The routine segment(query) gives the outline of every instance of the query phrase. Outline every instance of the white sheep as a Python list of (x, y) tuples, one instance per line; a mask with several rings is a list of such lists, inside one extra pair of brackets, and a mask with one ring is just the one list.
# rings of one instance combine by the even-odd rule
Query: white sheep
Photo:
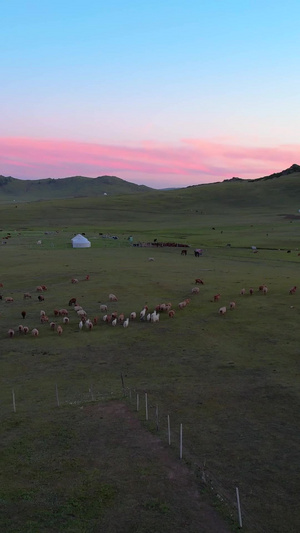
[(130, 315), (130, 320), (132, 320), (136, 319), (136, 312), (131, 312)]
[(14, 330), (10, 328), (8, 331), (8, 335), (9, 337), (13, 337), (15, 333), (15, 331)]
[(111, 293), (110, 295), (109, 293), (109, 301), (113, 302), (117, 302), (118, 300), (119, 299), (115, 296), (117, 295), (115, 295)]
[(125, 321), (124, 319), (123, 326), (124, 327), (128, 327), (129, 323), (129, 319), (128, 317)]
[(66, 315), (64, 318), (63, 316), (63, 322), (64, 324), (68, 324), (69, 323), (69, 319)]
[(230, 308), (231, 310), (235, 309), (236, 305), (237, 304), (233, 301), (231, 301), (230, 304)]
[(81, 331), (83, 327), (83, 323), (82, 320), (80, 321), (78, 327), (79, 325), (79, 330)]
[(193, 287), (191, 291), (193, 295), (194, 294), (198, 294), (200, 290), (198, 287)]
[(37, 328), (33, 328), (31, 332), (32, 335), (36, 337), (39, 335), (39, 332)]
[(103, 304), (101, 304), (100, 307), (100, 311), (103, 312), (107, 312), (108, 310), (108, 309), (107, 305)]
[(220, 308), (219, 309), (219, 314), (224, 315), (226, 313), (227, 309), (225, 306)]
[(149, 257), (148, 260), (149, 261), (154, 261), (154, 258), (153, 257)]
[(116, 326), (118, 321), (116, 317), (113, 321), (112, 319), (111, 325), (112, 323), (112, 326)]

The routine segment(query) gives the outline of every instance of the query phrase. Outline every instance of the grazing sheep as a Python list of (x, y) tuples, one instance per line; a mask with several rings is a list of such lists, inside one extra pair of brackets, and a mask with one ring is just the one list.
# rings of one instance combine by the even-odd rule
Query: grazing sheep
[(199, 289), (198, 287), (193, 287), (191, 292), (193, 293), (191, 294), (198, 294), (200, 290)]
[(76, 305), (76, 298), (74, 297), (69, 300), (69, 304), (67, 305), (72, 306), (73, 304)]
[(236, 305), (237, 304), (233, 301), (231, 301), (230, 304), (230, 308), (231, 310), (235, 309)]
[(38, 295), (38, 300), (40, 301), (44, 301), (45, 299), (43, 295)]
[(249, 294), (252, 295), (253, 295), (254, 291), (254, 289), (252, 288), (249, 289)]
[(62, 335), (63, 331), (63, 328), (59, 325), (58, 325), (56, 330), (58, 334), (58, 335)]
[(292, 287), (289, 291), (289, 295), (290, 293), (292, 295), (296, 293), (297, 286)]
[(6, 303), (11, 303), (15, 300), (11, 297), (6, 297), (5, 300)]
[(94, 329), (93, 328), (93, 324), (91, 320), (89, 318), (85, 323), (86, 328), (90, 330)]
[(113, 327), (114, 325), (114, 328), (117, 324), (117, 318), (113, 319), (111, 323)]
[(73, 308), (76, 312), (83, 309), (82, 306), (81, 306), (77, 304), (78, 305), (74, 305), (74, 308)]
[(23, 333), (26, 335), (29, 331), (29, 327), (25, 326), (24, 325)]
[(118, 317), (118, 321), (120, 322), (124, 322), (125, 317), (123, 313), (121, 313)]
[(214, 294), (213, 300), (214, 302), (219, 301), (221, 294), (219, 293), (215, 295)]
[(63, 322), (64, 324), (68, 324), (69, 322), (69, 318), (66, 316), (63, 317)]
[(268, 290), (267, 286), (264, 286), (263, 289), (263, 291), (262, 291), (264, 295), (266, 295), (268, 291)]
[(136, 319), (136, 312), (131, 312), (130, 315), (130, 320), (132, 320)]
[(31, 299), (31, 294), (29, 293), (24, 293), (23, 298), (24, 299)]
[(55, 309), (54, 310), (54, 316), (57, 316), (55, 317), (59, 316), (59, 310)]
[(186, 301), (183, 301), (178, 304), (179, 309), (184, 309), (182, 308), (186, 307), (187, 304)]
[(148, 313), (146, 317), (146, 319), (149, 323), (151, 319), (151, 313)]
[(97, 325), (98, 321), (98, 316), (97, 316), (93, 318), (93, 324), (96, 325)]
[(37, 286), (36, 289), (37, 292), (43, 292), (43, 287), (41, 286)]
[(62, 316), (68, 316), (68, 312), (67, 309), (60, 309), (59, 311), (59, 315)]
[(8, 335), (9, 337), (13, 337), (15, 333), (16, 332), (12, 329), (9, 329), (8, 331)]
[(22, 311), (21, 314), (22, 318), (25, 319), (26, 315), (26, 311)]
[(86, 275), (85, 279), (87, 282), (90, 278), (90, 275)]
[(118, 314), (115, 310), (115, 312), (112, 312), (111, 315), (112, 319), (118, 318)]
[(79, 280), (75, 278), (72, 278), (71, 281), (72, 284), (75, 284), (79, 282)]
[(123, 326), (124, 327), (128, 327), (129, 323), (129, 319), (128, 317), (125, 321), (124, 319)]
[(82, 320), (80, 321), (78, 327), (79, 325), (79, 330), (81, 331), (83, 327), (83, 321)]
[(50, 328), (51, 330), (55, 330), (56, 326), (56, 323), (54, 322), (50, 322)]
[(18, 328), (19, 333), (22, 334), (24, 333), (24, 326), (23, 325), (19, 325)]
[(168, 315), (171, 319), (172, 318), (175, 316), (175, 311), (174, 310), (170, 310), (168, 313)]
[(79, 309), (81, 310), (77, 311), (77, 314), (80, 319), (81, 317), (81, 319), (86, 317), (86, 311), (83, 310), (83, 309)]
[(109, 293), (109, 301), (113, 302), (117, 302), (118, 300), (119, 299), (115, 296), (117, 295), (115, 295), (111, 293), (110, 295)]
[(44, 285), (41, 286), (43, 291), (47, 291), (47, 287)]
[(140, 312), (140, 320), (144, 321), (146, 317), (146, 314), (148, 310), (148, 306), (144, 306), (144, 307)]
[(49, 320), (48, 316), (46, 315), (42, 315), (40, 318), (40, 322), (43, 323), (48, 322)]
[(104, 322), (108, 321), (107, 320), (108, 315), (106, 314), (105, 314), (102, 319), (103, 319)]
[(154, 258), (153, 257), (149, 257), (148, 260), (149, 261), (154, 261)]
[(245, 288), (242, 288), (240, 291), (240, 295), (245, 295), (245, 291), (246, 293)]
[(219, 314), (224, 315), (226, 313), (227, 309), (225, 306), (223, 308), (222, 306), (219, 310)]
[(31, 332), (32, 336), (33, 336), (37, 337), (39, 334), (39, 332), (37, 328), (33, 328)]
[(183, 250), (181, 251), (181, 255), (182, 255), (186, 256), (187, 254), (187, 250)]
[(107, 306), (108, 305), (102, 304), (100, 306), (100, 311), (103, 312), (107, 312), (108, 309)]
[(196, 278), (195, 281), (196, 284), (202, 284), (203, 286), (204, 283), (202, 279), (198, 278)]
[(40, 317), (47, 315), (46, 314), (44, 310), (41, 310), (40, 313)]
[(259, 287), (259, 291), (263, 291), (264, 285), (260, 285)]

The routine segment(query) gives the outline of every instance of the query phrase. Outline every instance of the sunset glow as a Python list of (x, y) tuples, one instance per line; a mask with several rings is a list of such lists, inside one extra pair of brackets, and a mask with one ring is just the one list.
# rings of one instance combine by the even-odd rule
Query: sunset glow
[(170, 0), (148, 4), (117, 0), (110, 6), (101, 1), (85, 4), (81, 2), (32, 2), (25, 7), (21, 0), (6, 3), (2, 15), (2, 46), (0, 50), (1, 69), (0, 174), (25, 179), (61, 178), (76, 175), (90, 176), (115, 175), (128, 181), (156, 188), (177, 187), (225, 180), (234, 176), (246, 179), (253, 179), (280, 171), (300, 161), (300, 146), (298, 129), (300, 110), (298, 103), (300, 86), (297, 45), (300, 40), (297, 24), (300, 6), (295, 0), (263, 6), (259, 0), (250, 3), (234, 0), (216, 5), (212, 2), (191, 0), (187, 9), (184, 3)]

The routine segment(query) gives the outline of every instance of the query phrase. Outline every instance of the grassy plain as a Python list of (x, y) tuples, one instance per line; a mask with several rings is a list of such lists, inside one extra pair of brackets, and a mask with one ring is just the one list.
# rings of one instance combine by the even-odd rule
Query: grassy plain
[[(265, 183), (254, 184), (246, 199), (241, 190), (249, 184), (227, 184), (222, 195), (217, 184), (211, 189), (143, 193), (131, 196), (0, 205), (1, 237), (12, 234), (6, 245), (0, 246), (2, 295), (15, 298), (11, 304), (0, 301), (2, 470), (0, 480), (1, 530), (9, 532), (158, 532), (197, 531), (197, 500), (183, 486), (167, 483), (165, 451), (178, 464), (179, 425), (183, 424), (183, 460), (202, 499), (216, 507), (232, 531), (238, 530), (234, 487), (239, 486), (245, 531), (292, 533), (300, 530), (300, 515), (298, 506), (300, 454), (299, 325), (299, 294), (289, 295), (289, 288), (299, 284), (299, 222), (279, 215), (297, 212), (294, 202), (295, 194), (283, 194), (279, 181), (261, 195)], [(119, 301), (108, 308), (128, 314), (147, 305), (152, 309), (161, 302), (172, 302), (176, 314), (173, 320), (162, 313), (158, 324), (132, 322), (128, 328), (107, 326), (101, 319), (99, 303), (107, 303), (109, 292), (117, 294)], [(77, 314), (69, 307), (70, 320), (61, 337), (38, 321), (41, 308), (53, 319), (53, 309), (65, 307), (74, 295), (91, 318), (98, 316), (100, 320), (91, 332), (78, 330)], [(167, 241), (190, 244), (187, 257), (180, 256), (180, 248), (150, 248), (129, 246), (128, 235), (136, 242)], [(17, 335), (8, 339), (7, 330), (22, 323), (40, 330), (39, 338)], [(76, 232), (85, 232), (92, 243), (91, 249), (73, 250), (69, 241)], [(138, 429), (135, 419), (146, 429), (150, 440), (131, 442)], [(128, 412), (115, 416), (123, 400), (120, 374), (124, 377)], [(35, 288), (42, 283), (48, 286), (44, 302), (38, 302)], [(236, 301), (236, 309), (220, 317), (218, 307)], [(205, 280), (198, 295), (190, 294), (197, 277)], [(172, 445), (167, 444), (167, 413), (171, 418)], [(145, 421), (144, 392), (149, 397), (149, 421)], [(156, 457), (148, 453), (157, 446), (156, 437), (163, 445)], [(190, 297), (191, 303), (180, 312), (178, 302)], [(203, 257), (194, 258), (194, 247), (204, 248)], [(262, 283), (270, 288), (266, 297), (257, 290)], [(140, 398), (140, 411), (135, 414), (136, 392)], [(220, 304), (211, 302), (215, 293), (221, 293)], [(33, 299), (24, 301), (23, 292), (31, 292)], [(117, 240), (105, 238), (98, 233), (118, 236)], [(155, 420), (156, 405), (159, 410), (159, 429)], [(12, 388), (16, 399), (16, 413), (13, 409)], [(23, 309), (28, 313), (24, 322), (20, 316)], [(81, 281), (75, 285), (70, 284), (73, 276)], [(253, 253), (251, 246), (257, 246), (258, 253)], [(239, 296), (244, 286), (247, 295)], [(56, 385), (60, 404), (57, 408)], [(202, 530), (211, 531), (209, 524)]]

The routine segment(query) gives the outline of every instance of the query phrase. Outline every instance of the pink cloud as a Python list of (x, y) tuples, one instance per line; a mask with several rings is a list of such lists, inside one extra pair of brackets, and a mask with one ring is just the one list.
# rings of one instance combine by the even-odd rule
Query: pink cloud
[(286, 145), (271, 147), (242, 146), (228, 139), (213, 141), (201, 139), (183, 139), (175, 145), (145, 141), (136, 146), (115, 145), (59, 140), (41, 140), (21, 138), (0, 138), (0, 173), (28, 179), (38, 179), (50, 177), (59, 178), (68, 175), (87, 175), (93, 177), (105, 174), (115, 174), (124, 179), (138, 183), (143, 183), (155, 187), (182, 186), (222, 180), (234, 176), (251, 179), (279, 171), (297, 162), (300, 151), (300, 145)]

